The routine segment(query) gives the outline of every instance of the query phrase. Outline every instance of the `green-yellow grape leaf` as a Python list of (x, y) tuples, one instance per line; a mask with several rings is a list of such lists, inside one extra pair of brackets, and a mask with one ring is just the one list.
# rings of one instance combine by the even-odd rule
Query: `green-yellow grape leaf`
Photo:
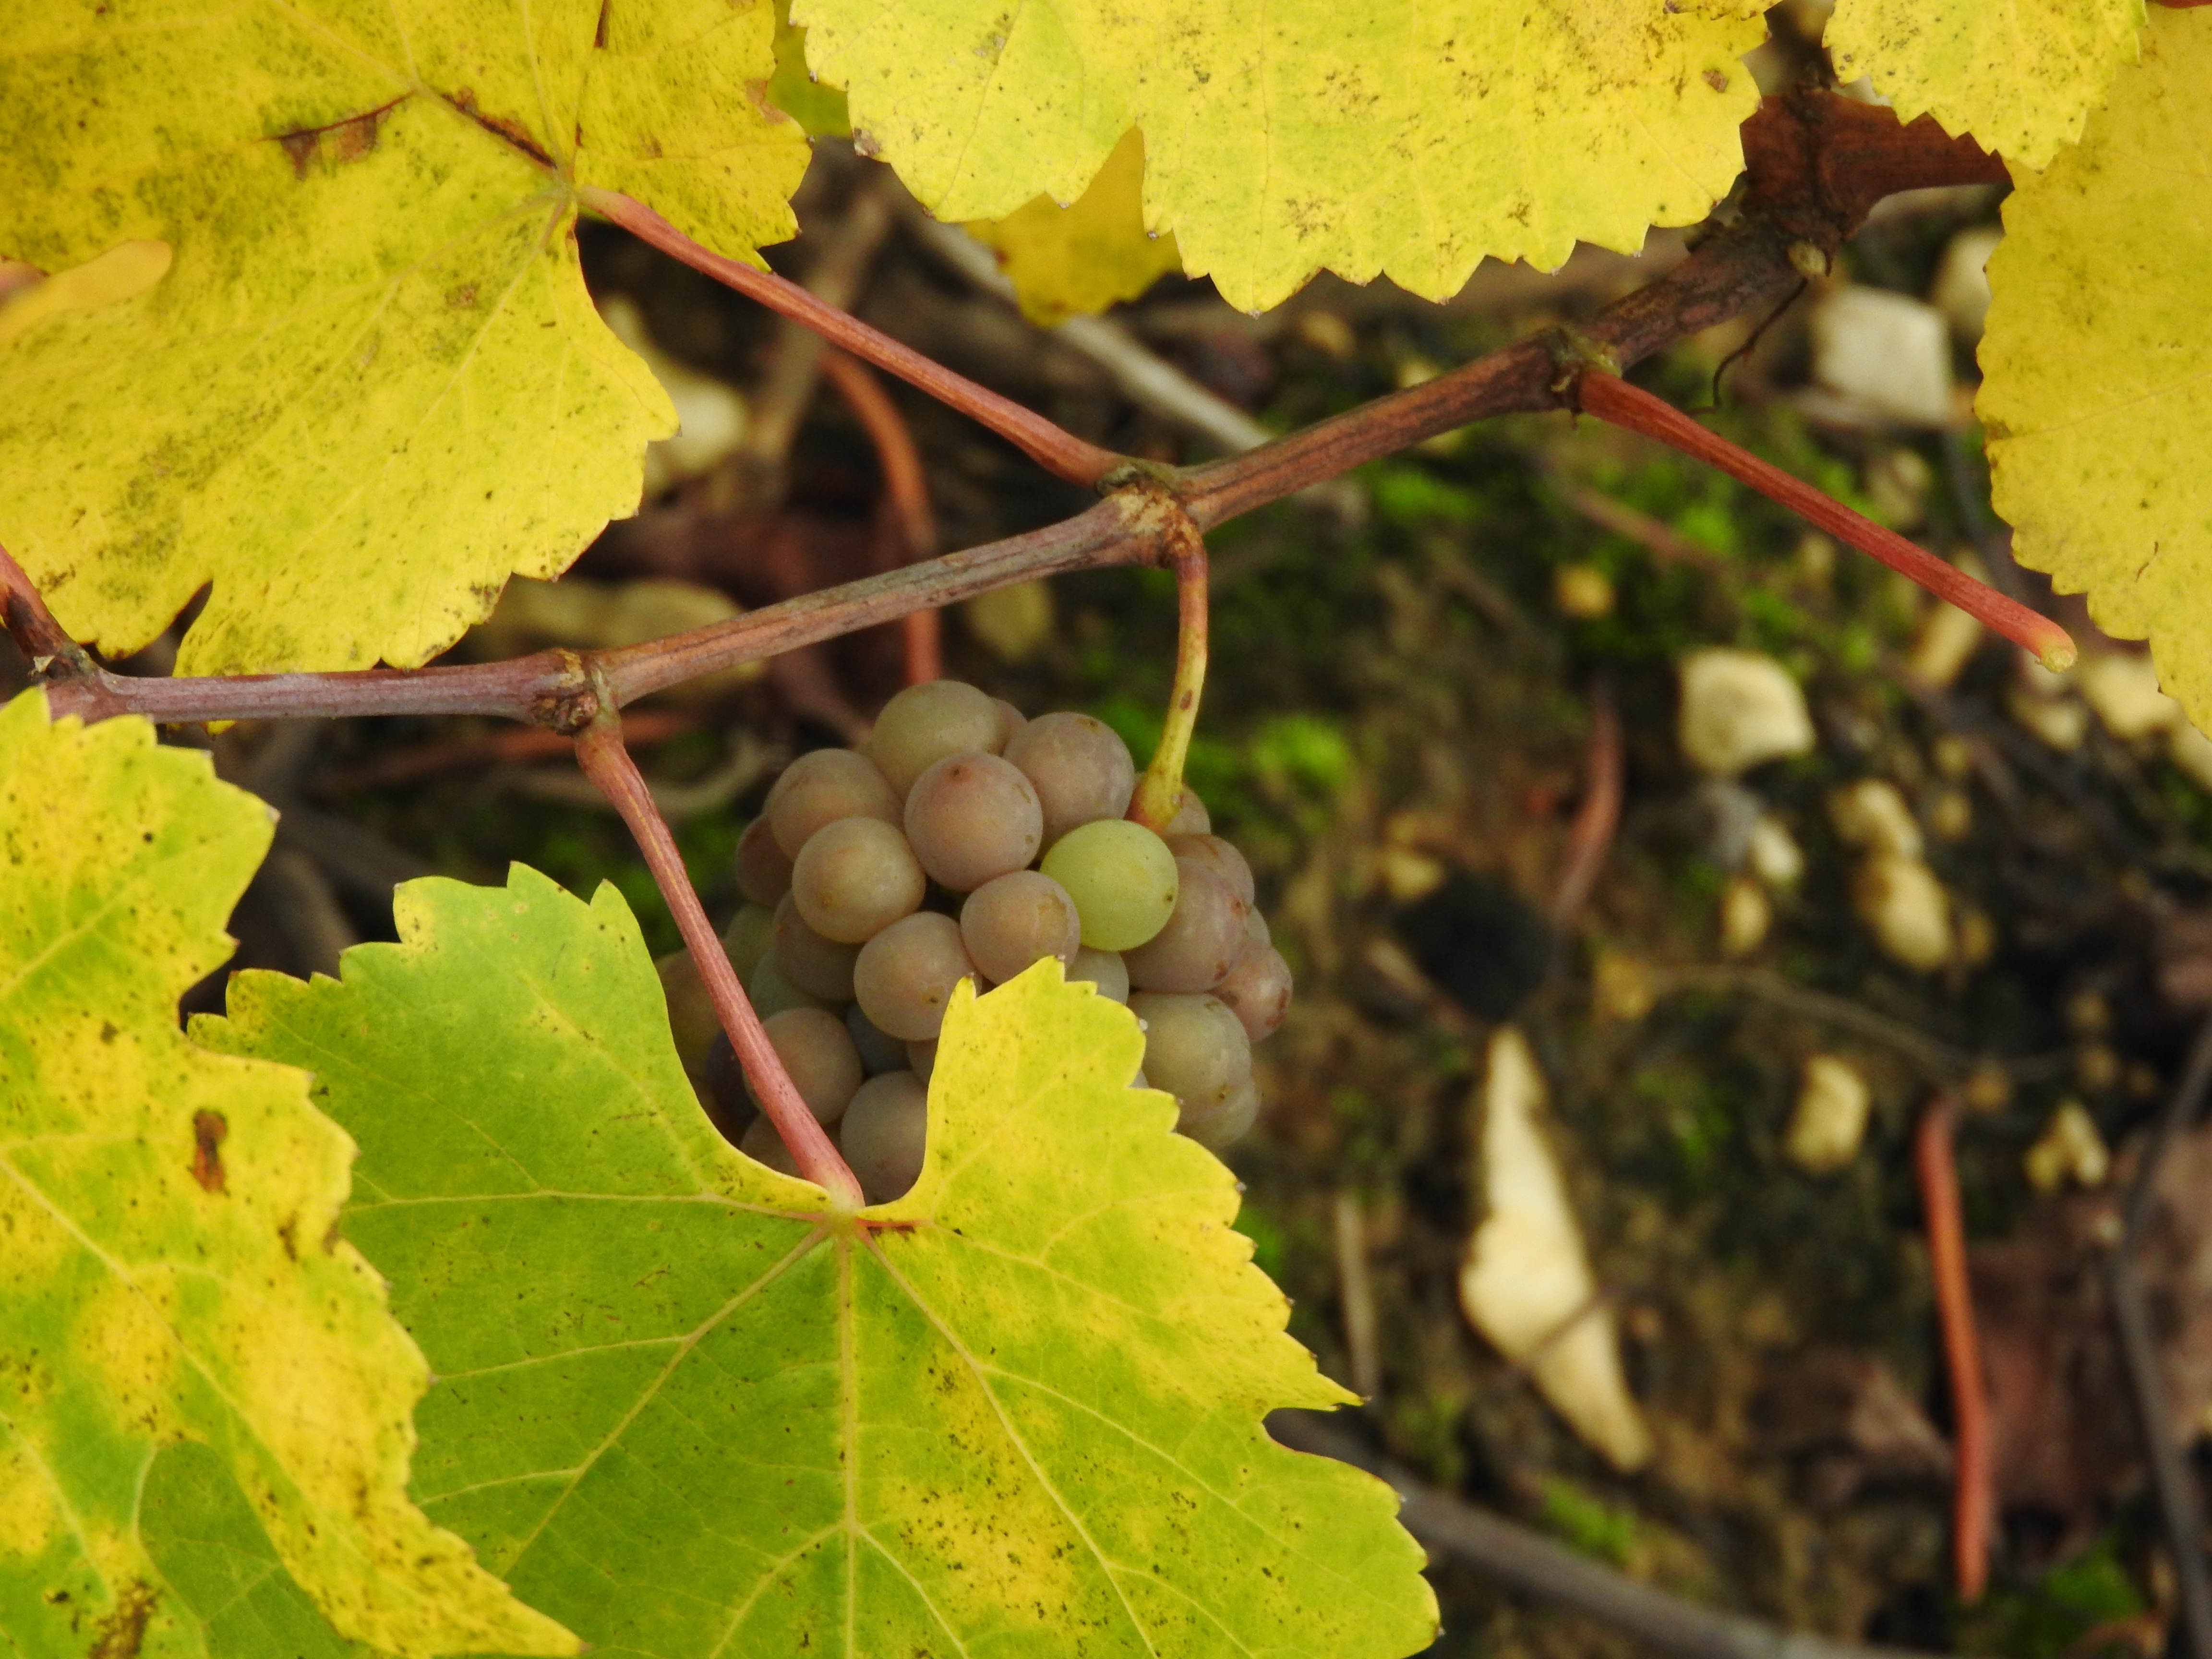
[(2148, 638), (2163, 684), (2201, 728), (2212, 729), (2212, 480), (2204, 463), (2203, 434), (2212, 426), (2212, 344), (2203, 318), (2212, 270), (2212, 10), (2161, 10), (2144, 32), (2142, 63), (2122, 71), (2078, 147), (2062, 153), (2044, 174), (2023, 178), (2004, 207), (2006, 238), (1989, 263), (1993, 300), (1980, 356), (1985, 376), (1976, 405), (1988, 432), (1995, 507), (2015, 529), (2014, 554), (2067, 591), (2086, 591), (2097, 625), (2118, 637)]
[(966, 229), (996, 251), (1024, 315), (1041, 326), (1053, 326), (1075, 314), (1096, 314), (1121, 301), (1139, 297), (1160, 276), (1182, 270), (1174, 234), (1148, 234), (1141, 204), (1146, 160), (1142, 134), (1133, 128), (1113, 149), (1103, 168), (1078, 200), (1063, 206), (1047, 195), (1039, 197), (1003, 220), (972, 222)]
[(1068, 0), (1009, 9), (991, 0), (793, 0), (814, 68), (848, 91), (856, 143), (892, 164), (931, 212), (945, 220), (1003, 219), (1037, 194), (1073, 200), (1133, 125), (1145, 133), (1146, 227), (1176, 235), (1185, 270), (1211, 276), (1230, 303), (1255, 311), (1276, 304), (1323, 267), (1358, 283), (1382, 275), (1429, 299), (1455, 293), (1485, 254), (1554, 269), (1580, 239), (1626, 251), (1639, 247), (1649, 225), (1694, 222), (1730, 187), (1742, 163), (1737, 131), (1759, 94), (1740, 58), (1763, 31), (1730, 7), (1699, 11), (1665, 0), (1568, 0), (1538, 7), (1500, 0), (1437, 7), (1394, 0), (1363, 6), (1299, 0), (1239, 14), (1159, 0)]
[(200, 1442), (258, 1516), (274, 1553), (340, 1630), (393, 1653), (573, 1653), (574, 1638), (514, 1597), (407, 1498), (411, 1410), (428, 1383), (421, 1354), (392, 1318), (378, 1275), (335, 1231), (354, 1149), (308, 1101), (307, 1077), (293, 1067), (206, 1052), (176, 1029), (177, 998), (230, 953), (222, 924), (270, 841), (268, 809), (214, 776), (207, 754), (160, 745), (143, 720), (51, 723), (36, 690), (0, 708), (0, 1630), (16, 1659), (98, 1654), (228, 1659), (240, 1650), (210, 1643), (149, 1552), (145, 1476), (166, 1446)]
[(606, 1652), (659, 1656), (761, 1655), (1405, 1655), (1432, 1639), (1435, 1607), (1389, 1490), (1356, 1471), (1277, 1447), (1261, 1426), (1268, 1409), (1346, 1401), (1284, 1332), (1287, 1307), (1231, 1224), (1238, 1203), (1231, 1172), (1172, 1128), (1169, 1098), (1126, 1088), (1143, 1048), (1133, 1018), (1046, 963), (984, 997), (955, 996), (933, 1081), (927, 1166), (908, 1195), (858, 1215), (830, 1213), (821, 1191), (740, 1156), (707, 1122), (672, 1048), (661, 993), (633, 917), (611, 886), (587, 905), (520, 866), (503, 890), (427, 879), (398, 890), (399, 942), (349, 951), (338, 982), (250, 973), (233, 981), (229, 1020), (194, 1026), (211, 1043), (312, 1068), (318, 1097), (362, 1146), (345, 1231), (392, 1280), (395, 1307), (441, 1379), (419, 1411), (415, 1495), (527, 1598)]
[(285, 1569), (257, 1515), (216, 1453), (195, 1442), (179, 1442), (162, 1449), (146, 1472), (141, 1502), (141, 1532), (166, 1592), (202, 1628), (210, 1659), (380, 1659), (378, 1650), (339, 1637)]
[(2040, 170), (2063, 147), (2080, 139), (2085, 116), (2102, 101), (2116, 71), (2136, 58), (2138, 32), (2145, 21), (2143, 0), (1838, 0), (1823, 37), (1840, 76), (1847, 81), (1868, 75), (1904, 121), (1929, 112), (1951, 134), (1966, 133), (2017, 167)]
[(398, 0), (392, 3), (56, 0), (14, 9), (0, 70), (0, 255), (63, 273), (131, 243), (167, 244), (173, 260), (158, 282), (115, 304), (47, 315), (0, 347), (0, 538), (40, 584), (63, 624), (112, 653), (144, 646), (205, 583), (211, 594), (179, 653), (179, 673), (421, 664), (487, 613), (508, 573), (556, 576), (606, 520), (637, 508), (644, 443), (675, 428), (666, 395), (593, 313), (577, 263), (575, 189), (595, 185), (641, 197), (697, 240), (737, 258), (791, 233), (787, 198), (805, 166), (805, 136), (759, 95), (772, 70), (770, 0)]

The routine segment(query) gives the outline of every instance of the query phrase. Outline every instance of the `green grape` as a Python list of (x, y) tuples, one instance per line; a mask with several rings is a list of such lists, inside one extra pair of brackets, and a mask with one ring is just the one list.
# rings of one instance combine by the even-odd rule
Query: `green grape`
[(867, 1018), (884, 1032), (908, 1042), (936, 1037), (954, 988), (975, 970), (963, 945), (957, 924), (948, 916), (924, 910), (892, 924), (860, 948), (854, 974), (854, 993)]
[(687, 1073), (696, 1078), (703, 1077), (708, 1051), (721, 1026), (705, 986), (687, 951), (678, 950), (657, 959), (654, 964), (664, 992), (671, 1029), (679, 1060)]
[(1257, 1042), (1273, 1032), (1283, 1021), (1292, 995), (1292, 978), (1285, 960), (1270, 945), (1249, 939), (1229, 975), (1212, 993), (1235, 1012), (1251, 1040)]
[(846, 1011), (845, 1020), (848, 1034), (852, 1036), (866, 1072), (872, 1077), (892, 1071), (910, 1069), (906, 1044), (876, 1027), (855, 1004)]
[[(803, 1102), (820, 1123), (836, 1122), (863, 1080), (864, 1073), (858, 1051), (841, 1017), (819, 1008), (789, 1009), (763, 1020), (763, 1028)], [(758, 1094), (748, 1079), (748, 1087), (757, 1104)]]
[(757, 1015), (764, 1020), (776, 1012), (796, 1007), (829, 1008), (834, 1006), (832, 1000), (805, 991), (790, 977), (775, 950), (771, 950), (763, 955), (750, 977), (744, 981), (744, 988)]
[(764, 813), (749, 824), (738, 841), (732, 860), (736, 882), (742, 894), (752, 904), (771, 910), (789, 888), (793, 866), (791, 859), (777, 845), (769, 817)]
[(825, 939), (856, 946), (920, 906), (927, 888), (923, 870), (898, 827), (872, 817), (846, 817), (824, 825), (810, 837), (794, 862), (791, 897), (809, 927)]
[(822, 938), (808, 926), (797, 908), (795, 895), (787, 894), (777, 908), (773, 926), (775, 957), (791, 982), (810, 996), (839, 1004), (853, 997), (854, 973), (860, 946)]
[(1255, 903), (1255, 883), (1247, 860), (1230, 842), (1209, 833), (1206, 834), (1172, 834), (1167, 837), (1168, 844), (1178, 859), (1188, 859), (1207, 868), (1231, 885), (1247, 907)]
[(1153, 1086), (1176, 1096), (1185, 1115), (1202, 1117), (1220, 1109), (1251, 1075), (1251, 1042), (1234, 1012), (1212, 995), (1139, 992), (1133, 994), (1128, 1006), (1146, 1025), (1146, 1045), (1143, 1066)]
[(708, 1052), (705, 1072), (706, 1088), (701, 1101), (711, 1122), (728, 1142), (736, 1146), (757, 1113), (727, 1034), (719, 1032)]
[(1066, 978), (1070, 982), (1084, 981), (1094, 984), (1102, 996), (1126, 1005), (1130, 994), (1130, 980), (1126, 964), (1121, 954), (1085, 946), (1078, 951), (1067, 969)]
[(737, 912), (723, 932), (722, 944), (742, 983), (750, 980), (761, 958), (773, 947), (774, 908), (749, 902)]
[(877, 819), (896, 826), (900, 819), (900, 794), (866, 757), (845, 750), (826, 749), (805, 753), (787, 768), (770, 793), (764, 809), (775, 843), (787, 860), (795, 860), (813, 833), (830, 823), (856, 817)]
[(1152, 939), (1125, 953), (1125, 960), (1132, 985), (1147, 991), (1194, 993), (1210, 990), (1227, 976), (1248, 941), (1245, 933), (1246, 904), (1212, 868), (1194, 860), (1178, 859), (1178, 895), (1169, 921)]
[(965, 752), (994, 753), (1000, 742), (1001, 717), (992, 699), (970, 684), (941, 679), (906, 688), (889, 700), (862, 749), (902, 798), (925, 770), (943, 758)]
[(1167, 826), (1164, 834), (1169, 836), (1210, 834), (1212, 829), (1210, 816), (1205, 804), (1187, 783), (1182, 786), (1178, 810)]
[(970, 958), (987, 978), (995, 982), (1007, 981), (1044, 957), (1056, 957), (1065, 964), (1072, 961), (1079, 949), (1080, 927), (1073, 901), (1059, 884), (1039, 872), (1018, 869), (985, 883), (969, 896), (959, 914), (961, 933)]
[(1147, 942), (1161, 930), (1172, 913), (1178, 892), (1178, 873), (1175, 858), (1159, 836), (1126, 819), (1101, 819), (1079, 826), (1052, 845), (1039, 867), (1069, 892), (1079, 911), (1083, 944), (1100, 950), (1126, 951)]
[(1063, 712), (1044, 714), (1024, 727), (1006, 747), (1006, 758), (1022, 770), (1036, 790), (1043, 811), (1045, 841), (1048, 846), (1083, 823), (1121, 817), (1127, 811), (1137, 776), (1127, 744), (1112, 729), (1090, 715)]
[(754, 1160), (787, 1176), (797, 1176), (799, 1173), (796, 1163), (779, 1136), (771, 1121), (763, 1114), (756, 1116), (745, 1128), (738, 1140), (738, 1149)]
[(1000, 757), (970, 752), (939, 760), (916, 779), (907, 796), (903, 817), (906, 837), (928, 878), (955, 892), (966, 892), (1032, 862), (1042, 843), (1042, 812), (1033, 787), (1018, 769)]
[(1259, 1110), (1260, 1098), (1256, 1084), (1249, 1077), (1220, 1103), (1202, 1113), (1184, 1112), (1177, 1121), (1177, 1130), (1212, 1150), (1218, 1152), (1242, 1138), (1250, 1128)]
[(927, 1116), (926, 1085), (910, 1071), (894, 1071), (870, 1079), (854, 1097), (839, 1132), (840, 1150), (870, 1204), (885, 1203), (904, 1194), (919, 1176), (924, 1162)]

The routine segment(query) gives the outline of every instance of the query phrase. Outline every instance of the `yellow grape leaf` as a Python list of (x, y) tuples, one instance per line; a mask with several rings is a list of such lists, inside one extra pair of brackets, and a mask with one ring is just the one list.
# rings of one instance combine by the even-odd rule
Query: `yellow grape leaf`
[(148, 1472), (167, 1446), (200, 1442), (245, 1494), (282, 1563), (340, 1631), (393, 1653), (574, 1653), (577, 1644), (557, 1624), (523, 1606), (408, 1498), (412, 1409), (429, 1382), (422, 1356), (392, 1318), (379, 1275), (336, 1231), (355, 1152), (346, 1134), (308, 1103), (308, 1074), (288, 1066), (208, 1053), (177, 1030), (177, 998), (230, 953), (222, 925), (271, 839), (269, 809), (215, 776), (207, 754), (157, 744), (146, 721), (52, 722), (35, 689), (0, 708), (0, 1636), (9, 1656), (196, 1656), (206, 1653), (195, 1616), (167, 1584), (145, 1529)]
[(2137, 33), (2144, 21), (2143, 0), (1839, 0), (1823, 37), (1842, 79), (1868, 76), (1904, 121), (1930, 112), (1948, 132), (1968, 134), (2016, 167), (2040, 169), (2064, 146), (2079, 140), (2085, 116), (2101, 102), (2116, 71), (2136, 58)]
[(0, 533), (70, 630), (117, 653), (145, 645), (204, 583), (213, 589), (176, 665), (185, 673), (420, 664), (486, 614), (509, 572), (555, 576), (609, 518), (636, 509), (644, 443), (674, 429), (668, 398), (593, 313), (577, 263), (575, 189), (593, 185), (640, 196), (696, 239), (737, 258), (791, 233), (787, 198), (808, 155), (802, 132), (756, 95), (772, 69), (770, 0), (395, 0), (393, 3), (53, 0), (13, 8), (0, 67), (0, 256), (64, 272), (135, 241), (167, 244), (174, 260), (158, 283), (110, 306), (52, 313), (0, 348)]
[(1134, 128), (1121, 140), (1082, 196), (1065, 207), (1047, 195), (1039, 197), (1003, 220), (971, 222), (965, 228), (997, 252), (1024, 315), (1041, 326), (1052, 326), (1075, 314), (1095, 314), (1121, 301), (1139, 297), (1158, 277), (1182, 269), (1174, 234), (1147, 234), (1142, 210), (1145, 155), (1142, 134)]
[(1979, 356), (1986, 376), (1976, 405), (1987, 430), (1996, 509), (2015, 527), (2014, 554), (2068, 591), (2087, 591), (2097, 625), (2118, 637), (2148, 638), (2162, 682), (2199, 726), (2212, 729), (2212, 477), (2204, 463), (2203, 434), (2212, 426), (2212, 341), (2204, 330), (2204, 305), (2212, 274), (2212, 10), (2162, 10), (2144, 32), (2142, 63), (2122, 71), (2078, 147), (2062, 153), (2044, 174), (2023, 178), (2003, 209), (2007, 236), (1989, 263), (1993, 301)]
[(1657, 0), (1565, 0), (1540, 7), (1499, 0), (1432, 8), (1411, 0), (1296, 0), (1236, 13), (1161, 0), (1076, 0), (1009, 9), (993, 0), (793, 0), (816, 70), (848, 90), (857, 145), (891, 163), (932, 213), (945, 220), (1002, 219), (1041, 192), (1062, 202), (1081, 192), (1132, 125), (1146, 135), (1146, 222), (1176, 237), (1185, 270), (1212, 277), (1230, 303), (1255, 311), (1279, 302), (1322, 267), (1358, 283), (1382, 275), (1431, 299), (1455, 292), (1484, 254), (1556, 268), (1580, 240), (1633, 251), (1650, 225), (1693, 222), (1731, 185), (1741, 163), (1737, 130), (1759, 95), (1739, 58), (1762, 37), (1758, 21)]

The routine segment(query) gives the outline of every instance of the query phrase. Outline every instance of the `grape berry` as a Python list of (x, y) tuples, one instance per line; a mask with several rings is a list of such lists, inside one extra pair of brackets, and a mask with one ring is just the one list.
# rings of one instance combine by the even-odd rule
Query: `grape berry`
[[(802, 1099), (836, 1140), (871, 1203), (905, 1192), (921, 1169), (928, 1078), (946, 1005), (963, 977), (988, 990), (1048, 956), (1143, 1021), (1147, 1045), (1136, 1082), (1177, 1098), (1180, 1131), (1218, 1150), (1246, 1133), (1258, 1109), (1250, 1048), (1279, 1025), (1291, 998), (1291, 975), (1255, 907), (1252, 871), (1189, 791), (1165, 838), (1126, 818), (1138, 774), (1122, 739), (1092, 716), (1060, 712), (1034, 720), (958, 681), (912, 686), (890, 701), (862, 750), (811, 751), (786, 769), (735, 851), (736, 879), (748, 902), (726, 928), (723, 943)], [(680, 953), (659, 963), (680, 1053), (717, 1125), (761, 1162), (792, 1173), (790, 1158), (753, 1099), (687, 959)]]

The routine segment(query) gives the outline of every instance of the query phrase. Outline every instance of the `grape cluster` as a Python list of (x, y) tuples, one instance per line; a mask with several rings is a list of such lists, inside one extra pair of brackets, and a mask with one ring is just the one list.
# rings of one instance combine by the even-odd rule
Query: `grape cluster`
[[(1291, 975), (1255, 905), (1252, 872), (1190, 792), (1164, 836), (1126, 819), (1137, 775), (1124, 741), (1092, 716), (1058, 712), (1030, 721), (1009, 704), (958, 681), (912, 686), (891, 699), (862, 749), (812, 750), (784, 770), (734, 854), (738, 884), (747, 900), (722, 942), (799, 1095), (836, 1139), (871, 1202), (902, 1194), (920, 1172), (935, 1041), (955, 986), (967, 977), (986, 990), (1048, 956), (1139, 1015), (1147, 1042), (1135, 1085), (1164, 1089), (1179, 1101), (1179, 1130), (1216, 1149), (1242, 1136), (1257, 1112), (1250, 1047), (1278, 1027), (1291, 999)], [(715, 1122), (752, 1157), (789, 1172), (789, 1156), (751, 1095), (687, 957), (678, 951), (659, 964), (679, 1048)]]

